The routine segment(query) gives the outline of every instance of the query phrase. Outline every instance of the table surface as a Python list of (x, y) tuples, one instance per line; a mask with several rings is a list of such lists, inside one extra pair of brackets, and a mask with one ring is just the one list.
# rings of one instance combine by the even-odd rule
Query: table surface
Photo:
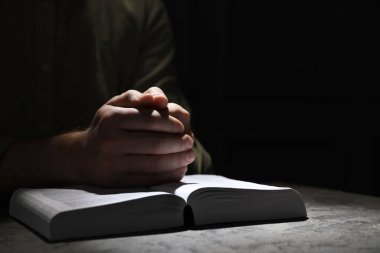
[[(7, 215), (4, 211), (0, 213), (0, 252), (8, 252), (12, 253), (25, 252), (31, 253), (36, 252), (105, 252), (109, 253), (116, 252), (239, 252), (373, 252), (380, 252), (380, 198), (369, 196), (304, 186), (285, 184), (300, 192), (305, 202), (308, 214), (308, 219), (304, 221), (278, 223), (241, 225), (230, 227), (212, 227), (194, 230), (168, 231), (157, 233), (133, 235), (64, 242), (49, 243), (33, 232)], [(274, 184), (273, 185), (284, 186), (284, 184)]]

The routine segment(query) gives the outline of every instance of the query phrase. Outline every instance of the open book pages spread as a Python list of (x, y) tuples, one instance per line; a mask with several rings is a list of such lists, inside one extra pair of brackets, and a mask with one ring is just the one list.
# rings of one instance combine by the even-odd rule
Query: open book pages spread
[(151, 189), (159, 191), (168, 192), (179, 196), (187, 202), (189, 195), (197, 190), (207, 188), (216, 188), (229, 190), (230, 189), (253, 190), (271, 190), (290, 189), (288, 188), (278, 187), (259, 184), (237, 180), (227, 178), (222, 176), (210, 175), (193, 175), (189, 176), (185, 176), (181, 181), (181, 183), (177, 183), (165, 184), (150, 187)]
[[(261, 221), (284, 219), (302, 218), (307, 216), (305, 206), (299, 193), (293, 189), (286, 187), (279, 187), (259, 184), (237, 180), (215, 175), (190, 175), (184, 177), (181, 182), (164, 184), (146, 188), (125, 188), (121, 189), (103, 188), (82, 185), (63, 188), (19, 189), (13, 193), (10, 205), (10, 215), (17, 219), (49, 240), (60, 240), (155, 230), (162, 229), (184, 227), (185, 224), (203, 225), (223, 223)], [(192, 215), (185, 215), (185, 210), (190, 210)]]

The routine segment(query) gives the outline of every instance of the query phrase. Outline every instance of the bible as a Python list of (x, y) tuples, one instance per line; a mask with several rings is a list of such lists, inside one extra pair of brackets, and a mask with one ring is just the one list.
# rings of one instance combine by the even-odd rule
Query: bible
[[(186, 228), (186, 226), (199, 226), (215, 224), (225, 224), (237, 222), (272, 221), (285, 219), (306, 218), (307, 214), (305, 206), (301, 196), (296, 190), (288, 187), (279, 187), (238, 180), (216, 175), (186, 175), (180, 182), (163, 184), (145, 188), (127, 188), (123, 189), (103, 188), (88, 186), (77, 186), (61, 188), (20, 188), (12, 194), (9, 210), (10, 215), (41, 235), (48, 240), (52, 241), (132, 233), (177, 228)], [(192, 215), (185, 215), (186, 211)]]

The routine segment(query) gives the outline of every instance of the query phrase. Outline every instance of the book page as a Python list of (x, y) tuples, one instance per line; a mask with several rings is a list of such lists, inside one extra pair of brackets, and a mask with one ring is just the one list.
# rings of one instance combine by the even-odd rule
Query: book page
[(231, 179), (221, 176), (217, 175), (205, 174), (200, 175), (187, 175), (178, 183), (172, 183), (159, 185), (151, 187), (150, 188), (157, 191), (161, 191), (171, 193), (181, 197), (186, 201), (191, 193), (199, 189), (206, 188), (213, 188), (236, 189), (240, 189), (263, 190), (273, 190), (290, 189), (285, 187), (279, 187), (266, 185), (243, 181)]
[(58, 211), (62, 211), (79, 209), (92, 207), (112, 204), (145, 198), (158, 195), (164, 195), (169, 193), (163, 192), (155, 192), (149, 189), (143, 188), (127, 188), (120, 189), (102, 188), (87, 186), (76, 186), (71, 188), (53, 188), (31, 189), (20, 189), (18, 194), (26, 194), (27, 197), (35, 199), (42, 202), (46, 205)]
[(288, 187), (278, 187), (237, 180), (215, 175), (190, 175), (185, 177), (178, 183), (166, 184), (153, 187), (152, 189), (164, 191), (172, 193), (184, 199), (191, 209), (195, 225), (202, 225), (233, 222), (255, 221), (262, 220), (290, 219), (292, 218), (307, 217), (305, 206), (298, 192)]
[(12, 195), (9, 212), (11, 216), (21, 221), (50, 240), (56, 240), (106, 235), (177, 227), (184, 226), (183, 211), (186, 205), (182, 198), (165, 192), (158, 192), (145, 188), (125, 188), (121, 189), (101, 188), (86, 186), (76, 186), (64, 188), (19, 189)]

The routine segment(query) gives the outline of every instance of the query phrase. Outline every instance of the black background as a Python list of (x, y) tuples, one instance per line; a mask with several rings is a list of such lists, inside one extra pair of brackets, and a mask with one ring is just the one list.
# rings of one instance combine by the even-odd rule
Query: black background
[(376, 195), (380, 195), (379, 169), (379, 126), (378, 121), (380, 108), (379, 65), (379, 2), (364, 1), (352, 3), (344, 1), (333, 1), (328, 3), (317, 1), (303, 1), (288, 3), (246, 1), (240, 0), (166, 0), (173, 28), (177, 50), (176, 59), (179, 81), (192, 107), (193, 128), (196, 135), (210, 152), (214, 159), (216, 173), (232, 177), (259, 182), (280, 181), (305, 184)]

